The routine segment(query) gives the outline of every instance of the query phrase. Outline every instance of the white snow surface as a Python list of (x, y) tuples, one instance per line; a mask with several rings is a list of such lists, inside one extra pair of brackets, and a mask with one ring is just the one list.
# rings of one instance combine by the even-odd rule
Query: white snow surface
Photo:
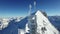
[(23, 17), (14, 17), (10, 18), (0, 18), (1, 25), (0, 23), (1, 27), (0, 25), (0, 30), (4, 29), (4, 28), (8, 27), (10, 21), (14, 20), (15, 18), (15, 22), (19, 22), (22, 18)]
[(18, 29), (18, 34), (25, 34), (25, 30), (23, 29)]
[[(39, 10), (35, 13), (36, 17), (37, 21), (36, 19), (37, 23), (37, 33), (40, 34), (59, 34), (59, 32), (50, 22), (46, 16), (44, 16), (44, 14), (40, 11)], [(43, 27), (47, 28), (46, 29), (45, 33), (43, 33), (41, 29)], [(28, 32), (29, 29), (27, 24), (26, 29), (27, 27), (26, 31)]]
[[(46, 27), (47, 31), (45, 31), (45, 34), (53, 34), (57, 33), (55, 34), (59, 34), (59, 32), (50, 22), (47, 17), (44, 16), (41, 11), (38, 10), (36, 14), (35, 14), (37, 18), (37, 32), (41, 34), (42, 34), (41, 28), (44, 27)], [(44, 24), (45, 24), (45, 25), (44, 26)], [(54, 33), (54, 32), (55, 32), (55, 33)]]
[(3, 29), (7, 27), (9, 22), (9, 19), (2, 18), (0, 20), (1, 23), (0, 26), (1, 24), (0, 29), (1, 31), (3, 27)]
[(28, 23), (26, 24), (25, 33), (29, 33), (29, 31), (27, 31), (31, 29), (28, 28)]

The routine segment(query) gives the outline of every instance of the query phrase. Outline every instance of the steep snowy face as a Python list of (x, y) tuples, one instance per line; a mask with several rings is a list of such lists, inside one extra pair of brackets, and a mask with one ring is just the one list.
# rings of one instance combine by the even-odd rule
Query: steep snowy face
[(49, 34), (58, 34), (59, 33), (57, 29), (51, 24), (46, 16), (44, 16), (44, 14), (40, 11), (38, 10), (35, 15), (36, 15), (37, 23), (37, 32), (40, 34), (44, 34), (42, 33)]
[(7, 27), (9, 22), (9, 19), (2, 18), (1, 20), (0, 18), (0, 30), (1, 30)]

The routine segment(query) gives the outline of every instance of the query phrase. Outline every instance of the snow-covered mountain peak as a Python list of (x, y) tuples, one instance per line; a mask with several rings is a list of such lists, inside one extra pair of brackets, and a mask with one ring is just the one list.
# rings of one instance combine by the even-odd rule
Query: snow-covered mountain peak
[(41, 17), (44, 16), (44, 12), (43, 12), (39, 10), (34, 14), (39, 16), (40, 14)]
[(38, 25), (42, 25), (40, 26), (44, 27), (43, 24), (44, 26), (43, 22), (44, 20), (45, 22), (46, 18), (42, 12), (38, 10), (35, 15), (36, 15)]
[[(41, 34), (45, 33), (46, 34), (59, 34), (59, 32), (50, 22), (46, 16), (47, 16), (45, 12), (42, 12), (38, 10), (35, 14), (34, 12), (33, 15), (36, 15), (36, 19), (37, 27), (37, 33)], [(35, 17), (31, 15), (33, 18), (32, 19), (34, 19), (34, 18)], [(27, 26), (26, 25), (26, 27), (27, 27)], [(28, 31), (28, 30), (27, 29), (27, 31)]]
[(41, 32), (42, 30), (40, 29), (45, 28), (46, 29), (46, 33), (50, 34), (48, 33), (53, 34), (56, 32), (56, 34), (58, 34), (58, 30), (53, 26), (45, 15), (46, 14), (38, 10), (35, 14), (36, 16), (37, 21), (36, 19), (37, 23), (37, 32), (41, 34), (43, 34)]

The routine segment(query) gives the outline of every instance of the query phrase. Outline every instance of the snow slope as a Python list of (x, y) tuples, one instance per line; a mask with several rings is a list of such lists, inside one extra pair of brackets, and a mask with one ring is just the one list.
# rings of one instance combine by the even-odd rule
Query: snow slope
[[(49, 22), (48, 18), (43, 15), (41, 11), (38, 10), (36, 14), (35, 14), (37, 17), (37, 25), (38, 23), (37, 29), (38, 33), (39, 33), (43, 34), (41, 32), (41, 27), (46, 27), (46, 33), (44, 34), (53, 34), (57, 33), (55, 34), (59, 34), (58, 30)], [(55, 32), (55, 33), (54, 33), (54, 32)]]
[[(35, 14), (37, 19), (37, 33), (40, 34), (59, 34), (59, 32), (50, 22), (46, 16), (44, 16), (44, 14), (42, 12), (38, 10)], [(42, 31), (42, 29), (44, 26), (46, 30), (44, 31)], [(28, 32), (28, 27), (27, 30)]]

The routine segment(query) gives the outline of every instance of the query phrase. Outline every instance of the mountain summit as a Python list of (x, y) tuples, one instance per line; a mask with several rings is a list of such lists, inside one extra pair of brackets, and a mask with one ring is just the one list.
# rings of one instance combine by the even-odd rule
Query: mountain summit
[[(51, 24), (51, 22), (49, 21), (46, 13), (39, 10), (33, 13), (31, 15), (29, 15), (22, 19), (21, 20), (17, 19), (18, 21), (16, 21), (16, 19), (14, 19), (9, 21), (5, 21), (3, 20), (4, 21), (3, 23), (6, 22), (6, 23), (9, 22), (7, 27), (1, 30), (0, 30), (0, 34), (8, 34), (9, 33), (9, 34), (25, 34), (25, 33), (32, 33), (32, 32), (30, 32), (32, 28), (33, 28), (33, 30), (35, 30), (36, 34), (59, 34), (59, 31), (54, 27), (54, 25)], [(29, 21), (28, 19), (31, 19), (31, 22), (30, 23), (32, 23), (32, 24), (29, 24), (28, 20)], [(36, 23), (38, 24), (36, 25)], [(30, 25), (30, 27), (28, 25)], [(32, 27), (31, 25), (33, 25)], [(37, 27), (35, 28), (35, 26)], [(34, 28), (33, 27), (34, 26)], [(30, 17), (30, 18), (29, 18)], [(35, 28), (35, 29), (34, 29)], [(36, 29), (36, 30), (35, 30)]]
[[(59, 31), (52, 25), (48, 19), (43, 13), (44, 12), (42, 12), (38, 10), (37, 12), (32, 15), (37, 15), (36, 16), (37, 28), (37, 34), (59, 34)], [(26, 31), (30, 31), (29, 30), (28, 24), (29, 26), (28, 22), (27, 25), (28, 23)], [(33, 17), (34, 17), (35, 16), (33, 16)], [(31, 27), (30, 26), (30, 28), (31, 28)]]

